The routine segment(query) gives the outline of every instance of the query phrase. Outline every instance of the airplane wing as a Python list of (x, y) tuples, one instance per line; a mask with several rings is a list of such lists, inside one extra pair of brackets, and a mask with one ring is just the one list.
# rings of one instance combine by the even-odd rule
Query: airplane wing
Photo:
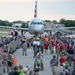
[(4, 26), (0, 26), (0, 28), (10, 29), (21, 30), (25, 31), (29, 31), (29, 28), (20, 28), (14, 27)]
[(55, 28), (45, 28), (44, 31), (56, 30), (60, 30), (61, 31), (66, 30), (70, 30), (75, 29), (75, 27), (59, 27)]
[(69, 33), (73, 33), (74, 35), (75, 31), (74, 32), (75, 28), (75, 27), (59, 27), (55, 28), (47, 28), (43, 30), (46, 32), (51, 32), (49, 31), (60, 32)]
[(44, 31), (46, 31), (46, 32), (51, 30), (55, 30), (51, 28), (45, 28)]
[(58, 29), (64, 29), (62, 30), (66, 29), (70, 30), (71, 29), (75, 29), (75, 27), (60, 27), (62, 28), (58, 27)]

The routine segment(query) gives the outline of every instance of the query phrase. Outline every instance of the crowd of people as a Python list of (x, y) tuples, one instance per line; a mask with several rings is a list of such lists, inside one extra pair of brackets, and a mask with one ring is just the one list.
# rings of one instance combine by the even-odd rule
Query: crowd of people
[[(36, 54), (41, 51), (42, 55), (44, 51), (47, 55), (47, 53), (54, 54), (55, 54), (51, 60), (50, 61), (50, 67), (52, 70), (53, 75), (56, 75), (57, 69), (57, 67), (61, 66), (60, 67), (61, 69), (60, 74), (63, 75), (74, 75), (75, 73), (75, 39), (73, 36), (72, 38), (68, 37), (64, 37), (56, 36), (58, 37), (54, 36), (50, 36), (52, 37), (40, 37), (40, 40), (36, 39), (37, 40), (34, 40), (33, 44), (34, 54), (35, 57), (35, 53)], [(72, 70), (74, 66), (74, 71), (72, 71)]]
[[(61, 68), (60, 75), (75, 75), (75, 38), (71, 37), (73, 38), (68, 37), (52, 36), (39, 36), (37, 39), (35, 36), (30, 38), (25, 38), (25, 36), (21, 36), (17, 35), (19, 36), (0, 37), (0, 72), (1, 74), (7, 72), (8, 74), (9, 75), (39, 75), (39, 71), (41, 70), (39, 70), (37, 69), (38, 65), (39, 65), (39, 69), (40, 69), (41, 66), (42, 70), (44, 70), (45, 66), (43, 69), (43, 59), (42, 59), (45, 53), (46, 54), (52, 54), (53, 58), (51, 59), (50, 60), (50, 67), (53, 74), (53, 75), (57, 75), (57, 67), (60, 67)], [(35, 60), (34, 64), (35, 62), (34, 68), (36, 68), (36, 69), (33, 70), (35, 71), (31, 71), (29, 66), (23, 67), (22, 64), (17, 66), (17, 60), (15, 56), (13, 54), (17, 49), (21, 48), (22, 48), (22, 56), (25, 56), (23, 55), (27, 56), (27, 48), (29, 48), (33, 49), (34, 54), (33, 56)]]
[[(16, 49), (20, 47), (20, 37), (19, 36), (17, 37), (12, 36), (9, 36), (5, 37), (0, 37), (0, 73), (5, 72), (3, 73), (7, 72), (7, 73), (13, 70), (13, 67), (15, 63), (14, 60), (15, 60), (15, 56), (12, 55), (12, 53), (16, 51)], [(14, 64), (13, 65), (13, 63), (14, 63)], [(6, 70), (6, 68), (7, 68), (7, 69)]]

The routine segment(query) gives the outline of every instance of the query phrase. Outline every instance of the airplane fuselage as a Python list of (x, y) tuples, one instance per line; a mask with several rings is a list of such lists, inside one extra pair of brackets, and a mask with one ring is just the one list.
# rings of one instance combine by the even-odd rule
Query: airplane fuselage
[(36, 18), (32, 19), (29, 23), (29, 33), (34, 34), (36, 35), (41, 34), (44, 32), (44, 24), (42, 20), (38, 18)]

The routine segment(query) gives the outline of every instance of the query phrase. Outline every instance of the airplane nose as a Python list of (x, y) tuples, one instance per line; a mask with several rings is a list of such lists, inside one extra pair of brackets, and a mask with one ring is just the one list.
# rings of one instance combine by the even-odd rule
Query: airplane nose
[(35, 33), (39, 34), (42, 34), (44, 31), (44, 26), (42, 25), (34, 25), (33, 27), (33, 25), (29, 27), (29, 32), (32, 34), (37, 34)]
[(40, 26), (36, 25), (34, 28), (34, 32), (41, 33), (43, 33), (44, 29), (44, 26), (42, 25), (38, 25)]
[(35, 28), (36, 31), (38, 31), (44, 27), (41, 25), (40, 26), (36, 25)]

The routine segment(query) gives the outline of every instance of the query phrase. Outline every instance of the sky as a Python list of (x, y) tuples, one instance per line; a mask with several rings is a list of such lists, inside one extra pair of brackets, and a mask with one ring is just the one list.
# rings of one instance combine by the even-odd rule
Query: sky
[[(50, 21), (54, 20), (57, 20), (58, 22), (61, 18), (65, 18), (67, 20), (68, 19), (75, 20), (75, 0), (37, 0), (38, 7), (37, 5), (38, 9), (38, 17), (42, 19), (43, 20), (52, 20)], [(0, 19), (3, 20), (7, 20), (12, 22), (13, 21), (22, 20), (23, 21), (27, 21), (32, 19), (33, 17), (34, 19), (34, 12), (35, 4), (35, 0), (0, 0)]]

